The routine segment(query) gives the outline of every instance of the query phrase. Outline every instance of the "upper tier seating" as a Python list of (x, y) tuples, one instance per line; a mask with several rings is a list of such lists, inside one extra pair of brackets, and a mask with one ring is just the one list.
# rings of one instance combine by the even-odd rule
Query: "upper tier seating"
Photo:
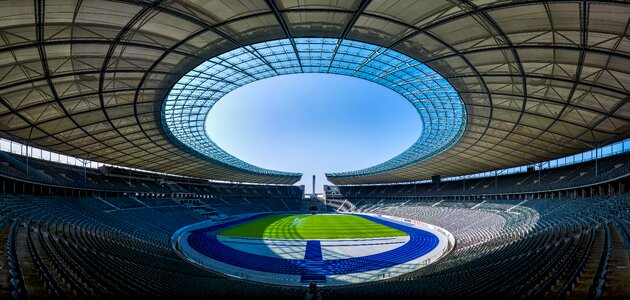
[[(430, 183), (357, 186), (326, 186), (325, 194), (330, 195), (336, 194), (340, 198), (361, 199), (391, 197), (428, 196), (473, 195), (532, 192), (573, 188), (630, 175), (630, 153), (601, 158), (597, 163), (598, 175), (596, 177), (596, 166), (595, 161), (591, 161), (557, 168), (543, 169), (540, 173), (536, 171), (491, 177), (452, 181), (444, 181), (437, 184)], [(339, 190), (333, 194), (333, 189)]]
[[(189, 194), (210, 195), (226, 198), (271, 199), (279, 198), (297, 201), (302, 198), (303, 192), (302, 188), (297, 186), (291, 186), (240, 184), (221, 183), (198, 179), (186, 178), (128, 170), (111, 167), (106, 167), (101, 170), (80, 167), (33, 158), (28, 158), (28, 169), (26, 161), (27, 157), (0, 151), (0, 176), (14, 179), (42, 184), (110, 191), (120, 191), (143, 194)], [(149, 206), (155, 202), (147, 202)]]

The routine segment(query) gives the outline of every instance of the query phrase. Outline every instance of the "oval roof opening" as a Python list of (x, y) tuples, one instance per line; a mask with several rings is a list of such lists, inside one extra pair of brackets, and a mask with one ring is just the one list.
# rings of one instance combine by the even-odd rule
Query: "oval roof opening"
[(296, 184), (311, 185), (311, 174), (316, 175), (320, 184), (325, 173), (364, 168), (384, 162), (411, 147), (421, 134), (422, 121), (415, 107), (399, 94), (378, 84), (358, 78), (333, 74), (300, 73), (272, 77), (247, 84), (223, 96), (209, 112), (205, 122), (208, 135), (221, 149), (246, 162), (266, 169), (298, 171), (308, 175)]
[(411, 147), (385, 162), (360, 170), (326, 174), (327, 178), (342, 177), (353, 177), (384, 173), (402, 168), (434, 156), (446, 150), (460, 139), (466, 124), (466, 110), (461, 98), (448, 81), (423, 63), (391, 49), (356, 41), (327, 38), (301, 38), (276, 40), (254, 44), (235, 49), (207, 60), (183, 76), (170, 91), (162, 106), (162, 125), (168, 136), (179, 146), (193, 154), (243, 172), (272, 176), (296, 177), (302, 174), (266, 169), (244, 162), (220, 148), (206, 134), (205, 123), (208, 112), (224, 95), (241, 86), (262, 79), (282, 75), (300, 73), (327, 73), (351, 76), (374, 82), (397, 92), (415, 106), (422, 120), (423, 128), (421, 135)]

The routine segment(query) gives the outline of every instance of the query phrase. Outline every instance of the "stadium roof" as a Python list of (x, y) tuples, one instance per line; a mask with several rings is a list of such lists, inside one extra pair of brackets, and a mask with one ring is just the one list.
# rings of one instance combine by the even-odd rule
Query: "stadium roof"
[(135, 2), (95, 1), (5, 1), (0, 4), (0, 135), (50, 150), (101, 162), (155, 171), (220, 180), (268, 183), (293, 183), (300, 178), (295, 174), (254, 172), (200, 155), (176, 142), (163, 128), (162, 108), (167, 95), (181, 77), (208, 59), (238, 48), (266, 41), (320, 37), (356, 41), (394, 50), (421, 62), (441, 75), (452, 85), (465, 105), (466, 125), (462, 134), (451, 147), (428, 159), (377, 172), (336, 174), (328, 178), (336, 184), (416, 181), (437, 174), (452, 176), (522, 165), (568, 155), (630, 137), (630, 42), (628, 38), (630, 5), (613, 1), (547, 1), (543, 2), (469, 1), (386, 1), (157, 1)]
[(271, 174), (281, 176), (298, 176), (302, 175), (262, 169), (244, 162), (232, 156), (217, 146), (206, 133), (205, 125), (209, 110), (227, 93), (250, 82), (279, 75), (313, 72), (352, 76), (380, 84), (397, 92), (407, 99), (417, 109), (423, 124), (420, 136), (411, 147), (399, 155), (385, 162), (367, 169), (328, 176), (356, 176), (386, 172), (409, 165), (435, 155), (451, 146), (461, 135), (465, 127), (465, 115), (464, 104), (452, 86), (443, 78), (425, 65), (407, 56), (390, 49), (360, 42), (327, 38), (292, 38), (259, 43), (239, 48), (209, 59), (183, 76), (171, 90), (162, 108), (162, 119), (165, 131), (179, 144), (192, 152), (254, 174)]

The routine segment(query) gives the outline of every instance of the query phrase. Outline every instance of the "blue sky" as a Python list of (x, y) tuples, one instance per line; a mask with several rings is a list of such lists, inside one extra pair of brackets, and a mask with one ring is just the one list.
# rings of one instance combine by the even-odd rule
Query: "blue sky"
[(263, 79), (238, 88), (225, 96), (211, 109), (206, 127), (210, 137), (227, 152), (251, 164), (270, 169), (303, 173), (303, 179), (297, 184), (305, 184), (307, 192), (311, 191), (311, 178), (314, 173), (317, 177), (316, 191), (321, 193), (322, 185), (326, 183), (324, 173), (361, 169), (386, 161), (410, 147), (419, 136), (422, 128), (420, 117), (414, 107), (402, 96), (375, 83), (351, 77), (331, 74), (292, 74)]

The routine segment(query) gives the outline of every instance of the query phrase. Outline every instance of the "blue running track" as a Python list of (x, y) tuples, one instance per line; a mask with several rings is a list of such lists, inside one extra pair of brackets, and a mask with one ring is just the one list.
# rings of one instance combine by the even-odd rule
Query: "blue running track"
[(308, 240), (306, 246), (305, 255), (306, 269), (310, 272), (307, 274), (301, 274), (301, 283), (307, 283), (315, 281), (318, 282), (326, 282), (326, 278), (323, 274), (321, 267), (326, 263), (323, 260), (322, 254), (321, 245), (320, 241), (314, 240)]
[(188, 238), (189, 245), (195, 250), (211, 259), (242, 268), (264, 272), (295, 275), (303, 275), (302, 279), (309, 278), (314, 275), (319, 278), (329, 275), (336, 275), (367, 272), (399, 265), (415, 259), (428, 253), (437, 247), (439, 240), (437, 236), (432, 233), (395, 222), (369, 216), (357, 215), (370, 220), (405, 232), (411, 237), (407, 243), (397, 248), (388, 251), (366, 256), (342, 259), (322, 260), (320, 241), (307, 241), (307, 249), (305, 253), (305, 259), (287, 259), (254, 254), (238, 250), (223, 244), (217, 239), (216, 232), (224, 228), (243, 223), (259, 218), (265, 215), (254, 216), (205, 228), (192, 231)]

